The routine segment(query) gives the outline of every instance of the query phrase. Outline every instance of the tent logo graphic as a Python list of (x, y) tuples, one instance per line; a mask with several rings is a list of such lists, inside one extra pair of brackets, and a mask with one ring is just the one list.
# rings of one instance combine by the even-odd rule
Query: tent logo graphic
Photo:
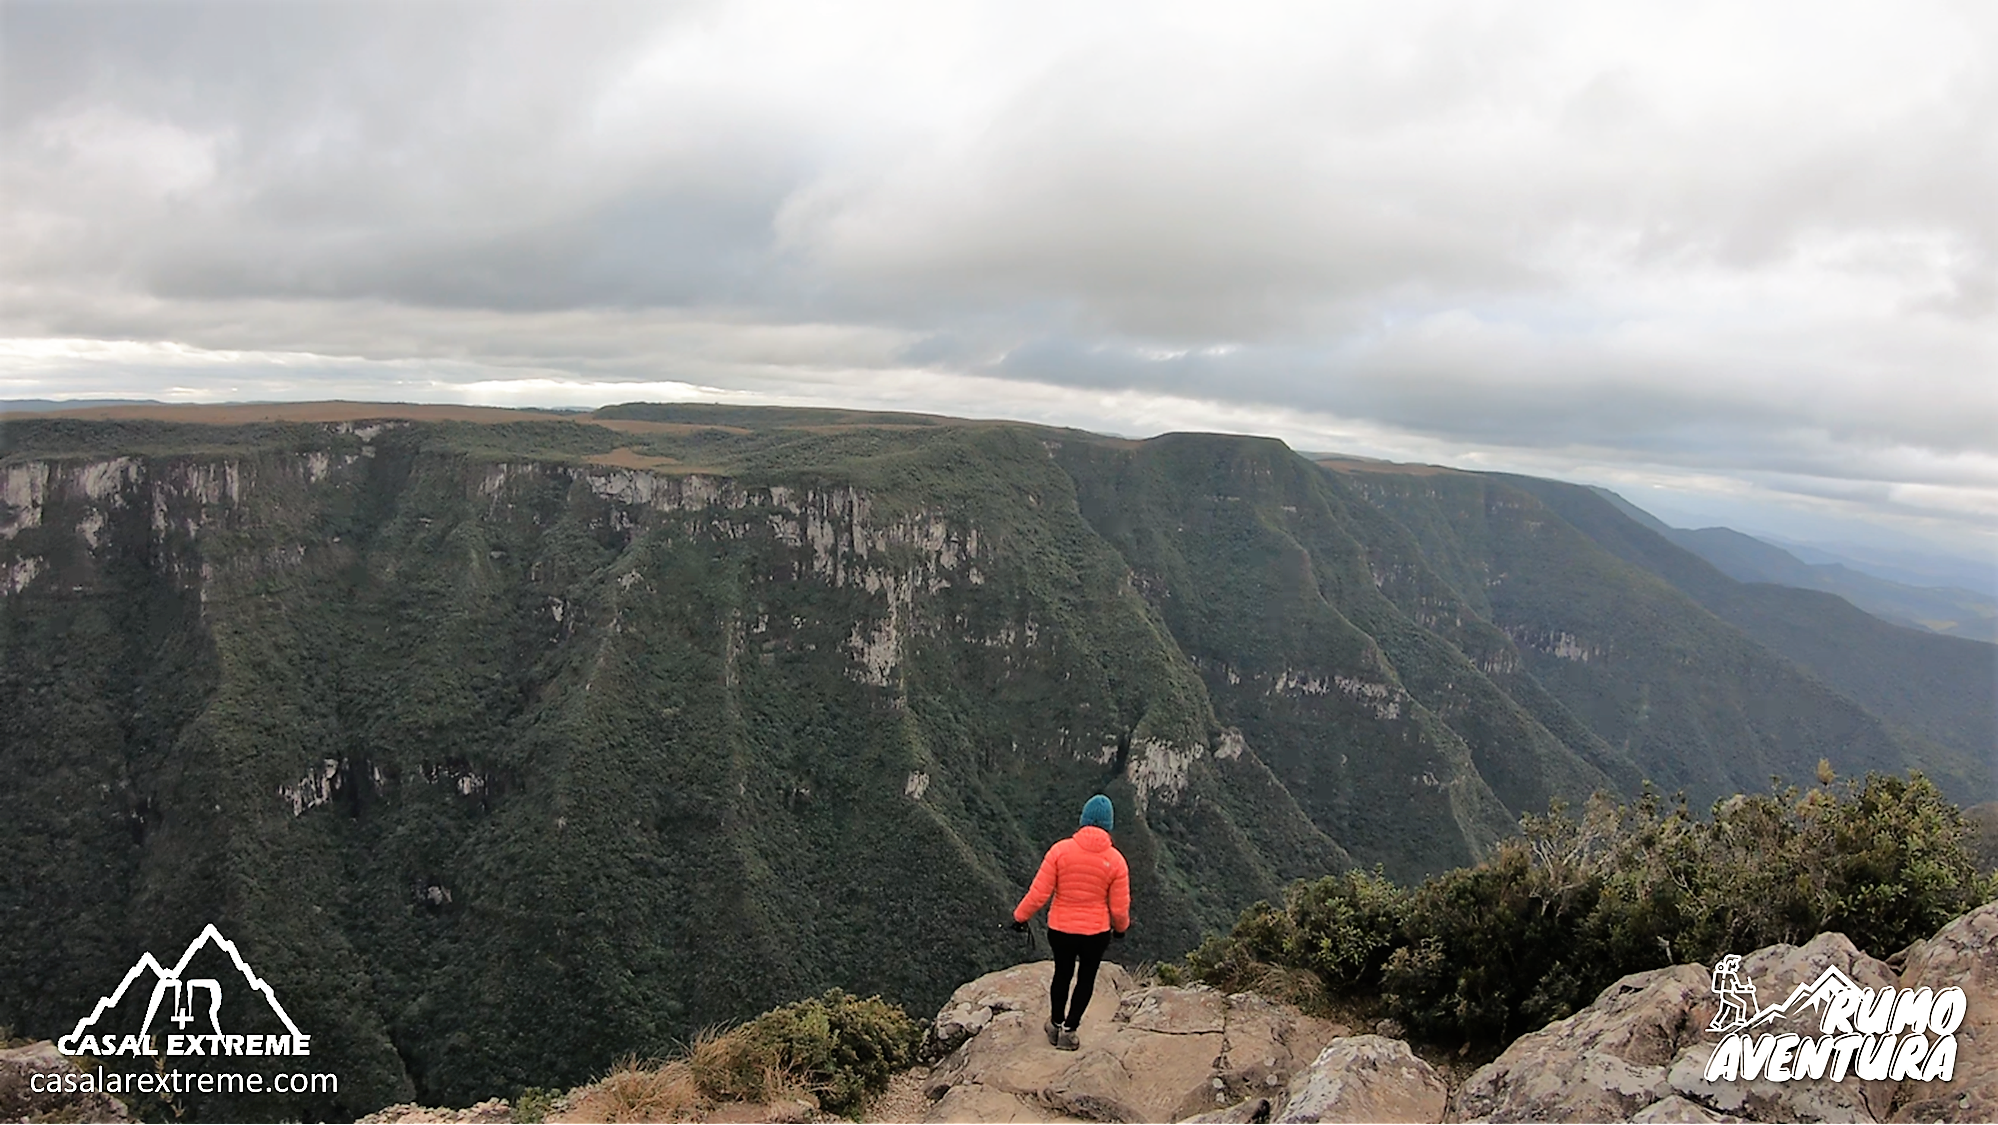
[[(92, 1012), (56, 1045), (64, 1054), (117, 1055), (265, 1055), (300, 1056), (309, 1054), (310, 1036), (300, 1031), (267, 983), (256, 975), (235, 945), (210, 923), (201, 932), (171, 967), (166, 967), (148, 951), (143, 954), (109, 995), (99, 999)], [(192, 977), (187, 974), (196, 955), (211, 945), (230, 959), (253, 1000), (260, 998), (284, 1030), (283, 1034), (233, 1034), (223, 1027), (224, 980), (209, 977)], [(149, 988), (144, 1017), (135, 1034), (120, 1034), (117, 1029), (97, 1027), (106, 1014), (120, 1007), (135, 985)]]
[[(1814, 979), (1796, 986), (1782, 1002), (1759, 1007), (1755, 987), (1738, 954), (1729, 954), (1713, 967), (1711, 987), (1720, 1004), (1706, 1030), (1725, 1036), (1715, 1047), (1705, 1071), (1707, 1081), (1747, 1081), (1842, 1080), (1850, 1073), (1865, 1081), (1952, 1079), (1956, 1050), (1954, 1034), (1964, 1018), (1966, 1005), (1963, 988), (1863, 988), (1836, 965), (1828, 966)], [(1816, 1013), (1819, 1036), (1781, 1030), (1756, 1032), (1780, 1021), (1797, 1019), (1807, 1012)]]

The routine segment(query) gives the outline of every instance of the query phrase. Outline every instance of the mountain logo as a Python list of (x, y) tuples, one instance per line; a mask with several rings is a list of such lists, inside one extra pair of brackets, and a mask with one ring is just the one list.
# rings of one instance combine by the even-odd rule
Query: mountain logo
[(1712, 989), (1721, 1003), (1707, 1031), (1724, 1034), (1746, 1028), (1762, 1026), (1780, 1018), (1794, 1018), (1806, 1009), (1828, 1009), (1842, 997), (1867, 992), (1836, 966), (1829, 966), (1809, 985), (1799, 985), (1782, 1003), (1758, 1008), (1754, 983), (1742, 969), (1740, 955), (1728, 954), (1713, 969)]
[[(1738, 954), (1728, 954), (1713, 967), (1711, 985), (1720, 1005), (1706, 1030), (1725, 1036), (1715, 1047), (1705, 1071), (1707, 1081), (1744, 1081), (1843, 1080), (1849, 1072), (1864, 1081), (1952, 1079), (1956, 1050), (1954, 1034), (1965, 1016), (1966, 999), (1962, 988), (1864, 988), (1836, 965), (1826, 966), (1812, 981), (1798, 984), (1782, 1002), (1759, 1007), (1755, 987)], [(1778, 1030), (1755, 1033), (1757, 1029), (1802, 1016), (1814, 1011), (1820, 1036)]]
[[(300, 1031), (267, 983), (255, 974), (236, 946), (209, 923), (169, 969), (147, 950), (110, 994), (100, 998), (90, 1014), (78, 1022), (70, 1034), (57, 1041), (58, 1050), (68, 1055), (203, 1055), (308, 1056), (311, 1037)], [(222, 979), (187, 975), (197, 954), (211, 945), (229, 958), (247, 988), (252, 1006), (259, 998), (284, 1029), (284, 1034), (231, 1034), (223, 1028), (224, 987)], [(146, 985), (150, 973), (150, 989), (144, 1015), (135, 1034), (121, 1034), (110, 1028), (98, 1029), (99, 1021), (122, 1005), (135, 984)]]
[(1840, 1005), (1857, 1006), (1864, 1003), (1868, 990), (1862, 988), (1836, 966), (1828, 966), (1812, 984), (1798, 986), (1783, 1002), (1757, 1012), (1746, 1024), (1750, 1027), (1762, 1026), (1778, 1018), (1797, 1018), (1804, 1009), (1819, 1010), (1821, 1017)]

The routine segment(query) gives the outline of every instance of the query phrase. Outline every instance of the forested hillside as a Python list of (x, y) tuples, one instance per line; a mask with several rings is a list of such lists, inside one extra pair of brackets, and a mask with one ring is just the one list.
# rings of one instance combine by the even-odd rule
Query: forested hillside
[(413, 1095), (434, 1103), (590, 1078), (611, 1061), (833, 986), (931, 1009), (958, 983), (1029, 953), (1003, 923), (1039, 858), (1093, 791), (1113, 796), (1137, 906), (1127, 958), (1175, 957), (1293, 878), (1362, 865), (1410, 879), (1476, 860), (1547, 802), (1653, 783), (1703, 802), (1814, 771), (1921, 768), (1964, 803), (1991, 797), (1991, 645), (1914, 646), (1894, 626), (1784, 608), (1602, 505), (1590, 509), (1550, 482), (1303, 459), (1275, 440), (1188, 434), (1134, 442), (1041, 427), (896, 415), (633, 404), (587, 416), (475, 422), (397, 420), (397, 408), (345, 407), (345, 421), (23, 418), (0, 426), (0, 840), (11, 862), (0, 876), (0, 1024), (39, 1037), (64, 1032), (145, 948), (184, 942), (211, 921), (239, 942), (344, 1078), (339, 1098), (291, 1112), (349, 1113)]

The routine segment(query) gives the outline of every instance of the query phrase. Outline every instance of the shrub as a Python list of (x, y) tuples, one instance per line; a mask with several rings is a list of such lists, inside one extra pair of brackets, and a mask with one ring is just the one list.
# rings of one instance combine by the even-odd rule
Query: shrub
[[(1186, 958), (1188, 973), (1206, 982), (1233, 990), (1286, 991), (1294, 1001), (1317, 988), (1329, 995), (1350, 995), (1376, 985), (1405, 917), (1409, 896), (1381, 874), (1350, 873), (1294, 883), (1288, 890), (1282, 909), (1260, 901), (1246, 910), (1228, 938), (1210, 938)], [(1272, 989), (1272, 981), (1289, 981), (1288, 986)], [(1290, 974), (1272, 974), (1275, 966), (1291, 970)]]
[(1621, 975), (1680, 962), (1700, 962), (1780, 942), (1800, 944), (1819, 932), (1838, 930), (1872, 955), (1885, 958), (1998, 892), (1971, 853), (1967, 818), (1921, 775), (1839, 781), (1821, 764), (1817, 787), (1735, 797), (1716, 804), (1705, 821), (1649, 792), (1629, 803), (1598, 794), (1576, 818), (1557, 805), (1544, 817), (1524, 817), (1521, 834), (1476, 866), (1449, 871), (1404, 891), (1377, 875), (1349, 874), (1293, 884), (1280, 908), (1261, 902), (1245, 911), (1229, 936), (1210, 938), (1185, 959), (1185, 974), (1228, 989), (1255, 988), (1277, 969), (1311, 976), (1328, 993), (1349, 995), (1377, 987), (1382, 1005), (1422, 1039), (1497, 1044), (1583, 1007)]
[(1993, 895), (1995, 888), (1988, 877), (1981, 878), (1978, 863), (1970, 848), (1973, 829), (1960, 810), (1945, 800), (1933, 784), (1918, 776), (1907, 782), (1891, 776), (1874, 778), (1850, 800), (1815, 802), (1803, 849), (1805, 856), (1821, 856), (1826, 864), (1822, 879), (1832, 892), (1821, 929), (1839, 929), (1864, 949), (1892, 951), (1929, 936), (1955, 916)]
[(1578, 939), (1601, 894), (1597, 883), (1533, 861), (1530, 849), (1521, 842), (1506, 842), (1491, 861), (1430, 879), (1411, 894), (1401, 944), (1388, 958), (1382, 972), (1382, 990), (1389, 1009), (1413, 1031), (1426, 1038), (1459, 1038), (1478, 1041), (1502, 1040), (1570, 1013), (1589, 981), (1578, 978)]
[[(537, 1087), (526, 1087), (518, 1091), (512, 1101), (511, 1121), (528, 1125), (545, 1121), (548, 1114), (561, 1104), (562, 1091)], [(624, 1066), (636, 1066), (635, 1062), (629, 1062)], [(613, 1120), (606, 1115), (602, 1120)]]
[(692, 1047), (687, 1062), (703, 1094), (717, 1100), (768, 1101), (800, 1087), (815, 1092), (823, 1109), (842, 1114), (857, 1110), (868, 1096), (884, 1090), (890, 1077), (913, 1062), (922, 1030), (903, 1010), (876, 997), (861, 999), (835, 988), (822, 996), (776, 1008), (729, 1032), (704, 1034)]
[(1295, 885), (1286, 898), (1286, 914), (1295, 921), (1296, 934), (1285, 959), (1315, 973), (1333, 993), (1349, 994), (1378, 985), (1385, 964), (1395, 946), (1395, 936), (1406, 920), (1410, 897), (1378, 871), (1373, 874), (1355, 872)]

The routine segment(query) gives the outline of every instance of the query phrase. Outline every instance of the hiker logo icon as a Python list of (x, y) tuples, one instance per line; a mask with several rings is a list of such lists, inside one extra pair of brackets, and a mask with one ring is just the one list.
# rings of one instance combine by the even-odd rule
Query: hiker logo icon
[[(1720, 1003), (1707, 1032), (1722, 1035), (1705, 1068), (1706, 1081), (1744, 1081), (1843, 1080), (1850, 1074), (1864, 1081), (1952, 1078), (1956, 1052), (1955, 1033), (1966, 1012), (1963, 988), (1863, 988), (1836, 965), (1826, 966), (1813, 980), (1797, 985), (1782, 1002), (1758, 1007), (1756, 990), (1740, 955), (1728, 954), (1712, 969), (1712, 989)], [(1801, 1017), (1814, 1012), (1820, 1035), (1810, 1036), (1771, 1025)]]
[(1727, 1033), (1746, 1025), (1755, 1014), (1756, 998), (1753, 982), (1741, 970), (1741, 957), (1737, 954), (1728, 954), (1713, 969), (1712, 987), (1720, 1002), (1720, 1006), (1708, 1028), (1710, 1032)]

